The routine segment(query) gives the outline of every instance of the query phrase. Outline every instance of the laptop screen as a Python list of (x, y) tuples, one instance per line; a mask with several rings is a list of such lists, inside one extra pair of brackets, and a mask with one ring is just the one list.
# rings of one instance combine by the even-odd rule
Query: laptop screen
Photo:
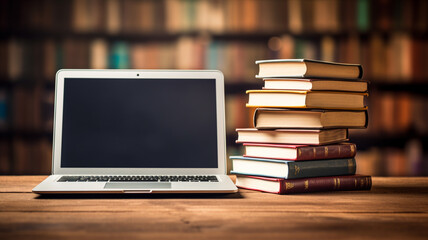
[(215, 79), (89, 79), (65, 78), (64, 83), (63, 121), (61, 161), (61, 167), (68, 168), (217, 168), (218, 163)]

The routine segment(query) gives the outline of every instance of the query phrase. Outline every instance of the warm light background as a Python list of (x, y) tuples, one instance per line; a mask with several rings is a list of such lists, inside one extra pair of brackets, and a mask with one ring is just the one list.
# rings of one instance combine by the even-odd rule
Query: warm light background
[(225, 75), (228, 154), (240, 154), (240, 145), (235, 144), (235, 128), (250, 126), (250, 111), (244, 107), (246, 102), (245, 89), (261, 89), (262, 81), (253, 77), (259, 69), (253, 62), (259, 59), (282, 58), (306, 58), (362, 64), (364, 69), (364, 80), (371, 81), (369, 103), (370, 120), (369, 129), (350, 132), (350, 140), (356, 143), (359, 149), (357, 157), (358, 172), (367, 174), (392, 176), (405, 175), (428, 175), (428, 155), (427, 150), (428, 120), (428, 73), (425, 58), (428, 54), (428, 1), (422, 0), (210, 0), (77, 0), (71, 1), (45, 0), (1, 0), (0, 8), (0, 174), (46, 174), (50, 173), (51, 155), (54, 79), (56, 70), (63, 68), (125, 68), (220, 69)]

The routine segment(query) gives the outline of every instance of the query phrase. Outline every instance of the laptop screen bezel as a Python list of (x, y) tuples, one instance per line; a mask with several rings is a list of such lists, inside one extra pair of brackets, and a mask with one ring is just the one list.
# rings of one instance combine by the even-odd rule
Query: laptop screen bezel
[[(86, 174), (91, 175), (135, 175), (139, 174), (144, 175), (181, 175), (204, 174), (226, 174), (226, 157), (225, 134), (225, 122), (224, 79), (223, 75), (220, 71), (212, 70), (68, 70), (59, 70), (56, 75), (55, 90), (54, 115), (53, 138), (52, 174), (61, 175), (67, 174), (74, 175)], [(146, 79), (215, 79), (217, 136), (217, 152), (218, 159), (217, 168), (68, 168), (61, 167), (62, 130), (63, 118), (64, 82), (66, 78), (76, 78), (113, 79), (138, 79), (143, 81)]]

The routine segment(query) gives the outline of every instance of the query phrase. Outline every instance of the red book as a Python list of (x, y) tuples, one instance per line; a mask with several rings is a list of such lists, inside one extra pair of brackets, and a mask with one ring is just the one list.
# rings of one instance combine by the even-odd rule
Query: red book
[(356, 175), (336, 176), (295, 179), (285, 179), (261, 177), (241, 175), (237, 175), (236, 184), (237, 187), (265, 192), (281, 194), (304, 193), (311, 192), (334, 191), (357, 190), (370, 190), (372, 185), (371, 176), (363, 175)]
[(251, 157), (264, 158), (286, 160), (295, 160), (293, 161), (310, 160), (329, 159), (338, 158), (353, 158), (356, 154), (356, 145), (351, 143), (345, 143), (329, 145), (319, 146), (297, 145), (275, 144), (244, 143), (245, 151), (245, 157)]

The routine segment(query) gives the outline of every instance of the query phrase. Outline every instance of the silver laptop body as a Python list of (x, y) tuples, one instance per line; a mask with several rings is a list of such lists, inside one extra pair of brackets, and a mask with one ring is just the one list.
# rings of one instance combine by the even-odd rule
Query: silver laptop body
[(41, 194), (66, 193), (232, 193), (238, 190), (226, 173), (224, 79), (221, 71), (198, 70), (59, 70), (56, 75), (53, 138), (52, 175), (34, 188), (33, 192)]

